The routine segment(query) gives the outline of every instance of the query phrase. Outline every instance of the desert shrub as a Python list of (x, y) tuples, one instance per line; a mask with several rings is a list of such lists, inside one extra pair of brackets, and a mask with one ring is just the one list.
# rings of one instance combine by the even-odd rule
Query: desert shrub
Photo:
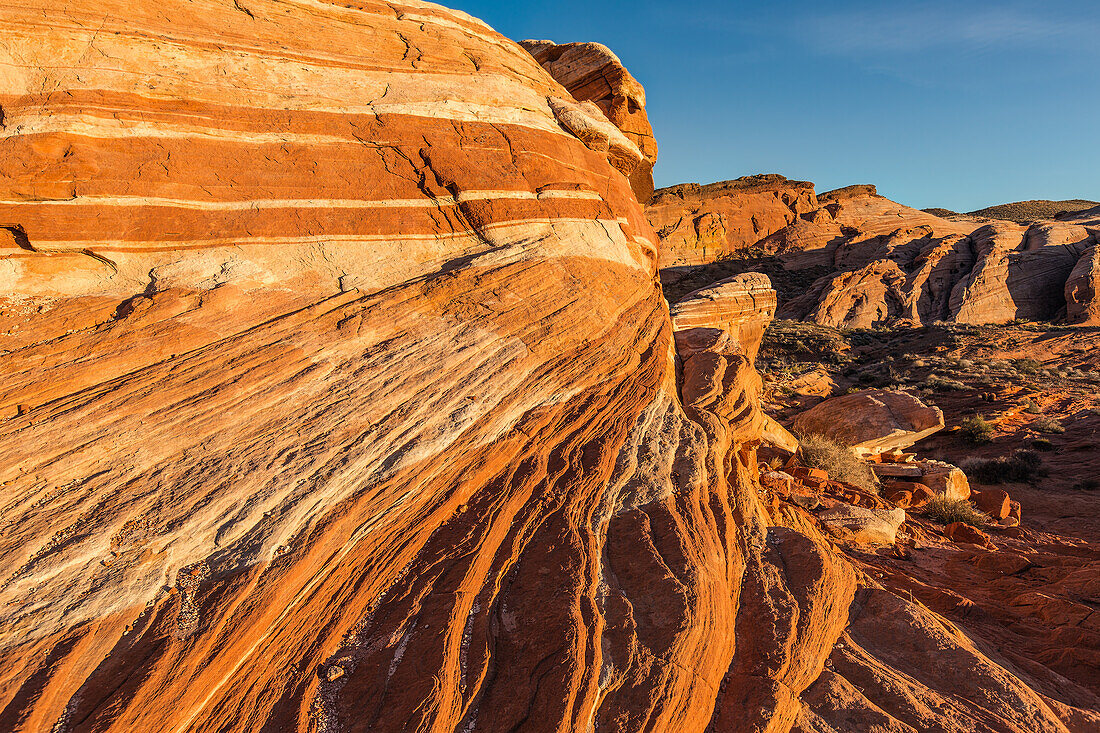
[(936, 494), (929, 503), (922, 508), (924, 515), (933, 520), (942, 524), (950, 524), (956, 522), (961, 522), (974, 526), (980, 526), (991, 522), (991, 518), (986, 514), (978, 510), (966, 500), (957, 500), (949, 499), (943, 494)]
[(1055, 450), (1054, 444), (1049, 439), (1043, 438), (1038, 438), (1032, 441), (1031, 446), (1034, 450), (1049, 452)]
[(1024, 411), (1030, 414), (1041, 414), (1041, 409), (1032, 399), (1028, 399)]
[(1024, 374), (1034, 374), (1038, 372), (1042, 366), (1040, 362), (1031, 358), (1013, 359), (1013, 364), (1017, 371)]
[(960, 422), (960, 435), (964, 441), (973, 445), (981, 445), (993, 442), (993, 437), (994, 425), (977, 415), (975, 415)]
[(820, 435), (800, 436), (803, 463), (808, 467), (821, 469), (827, 472), (832, 479), (852, 484), (865, 491), (876, 494), (879, 490), (879, 483), (877, 477), (868, 465), (858, 458), (851, 447), (833, 439)]
[(934, 391), (962, 391), (968, 389), (965, 384), (957, 380), (941, 377), (932, 373), (926, 380), (925, 386)]
[(1061, 434), (1066, 432), (1064, 427), (1058, 420), (1048, 417), (1044, 417), (1035, 421), (1031, 427), (1039, 432), (1049, 434)]
[(1100, 490), (1100, 480), (1094, 479), (1087, 479), (1077, 483), (1072, 487), (1074, 490), (1089, 491), (1095, 491)]
[(1040, 456), (1036, 452), (1022, 450), (1009, 457), (1001, 457), (994, 459), (970, 459), (961, 466), (969, 478), (977, 483), (988, 485), (1011, 483), (1028, 483), (1047, 475)]
[(815, 363), (842, 364), (850, 360), (848, 353), (848, 341), (837, 329), (807, 324), (801, 321), (775, 320), (764, 334), (761, 351), (773, 358), (781, 358), (801, 362), (811, 361)]

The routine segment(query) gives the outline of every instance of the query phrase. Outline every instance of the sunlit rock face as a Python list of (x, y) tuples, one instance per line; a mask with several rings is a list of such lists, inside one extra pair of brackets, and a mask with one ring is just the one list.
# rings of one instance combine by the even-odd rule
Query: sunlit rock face
[[(865, 667), (898, 660), (865, 630), (881, 617), (908, 630), (902, 638), (916, 650), (971, 647), (886, 590), (867, 603), (868, 580), (801, 513), (761, 501), (755, 448), (768, 427), (751, 358), (776, 302), (765, 282), (747, 283), (758, 314), (738, 295), (700, 337), (677, 345), (668, 308), (656, 284), (657, 242), (631, 187), (627, 134), (576, 99), (524, 50), (467, 15), (429, 4), (263, 0), (32, 0), (0, 10), (0, 226), (0, 433), (5, 445), (0, 482), (0, 731), (706, 731), (822, 730)], [(1062, 719), (1092, 724), (1088, 712), (1044, 700), (999, 666), (1004, 705), (988, 703), (982, 669), (949, 694), (958, 720), (996, 706), (996, 730), (1056, 730)], [(878, 672), (883, 687), (933, 700), (938, 679), (916, 674)], [(933, 706), (890, 711), (905, 726), (939, 720)], [(867, 718), (881, 710), (869, 699), (848, 706)]]
[(640, 154), (627, 173), (639, 202), (647, 203), (654, 194), (653, 168), (658, 156), (658, 148), (646, 111), (646, 96), (644, 87), (635, 79), (611, 50), (602, 44), (589, 42), (559, 44), (544, 40), (526, 40), (521, 43), (557, 81), (563, 85), (577, 101), (592, 103), (619, 129)]
[(684, 184), (658, 190), (647, 207), (647, 216), (661, 238), (661, 267), (672, 267), (703, 264), (741, 253), (767, 237), (801, 221), (801, 217), (818, 209), (819, 205), (812, 183), (790, 180), (778, 175), (759, 175), (707, 185)]
[[(655, 281), (656, 241), (615, 155), (561, 124), (568, 93), (524, 50), (465, 14), (424, 4), (185, 0), (38, 2), (1, 9), (0, 136), (3, 308), (0, 402), (3, 435), (0, 624), (0, 730), (368, 730), (703, 729), (734, 651), (734, 624), (745, 557), (763, 544), (748, 487), (755, 464), (732, 447), (752, 444), (752, 415), (720, 416), (703, 427), (680, 408), (669, 314)], [(760, 379), (733, 342), (722, 345), (735, 405), (753, 409)]]
[(778, 317), (816, 322), (822, 325), (865, 328), (885, 324), (952, 322), (979, 324), (1008, 322), (1016, 319), (1053, 320), (1087, 323), (1095, 321), (1094, 258), (1098, 215), (1087, 211), (1070, 219), (1026, 225), (961, 215), (946, 218), (898, 204), (878, 194), (874, 186), (853, 186), (815, 196), (812, 185), (773, 175), (749, 177), (706, 186), (689, 184), (658, 190), (646, 214), (660, 237), (663, 280), (673, 285), (699, 267), (755, 258), (757, 265), (810, 279), (779, 303)]

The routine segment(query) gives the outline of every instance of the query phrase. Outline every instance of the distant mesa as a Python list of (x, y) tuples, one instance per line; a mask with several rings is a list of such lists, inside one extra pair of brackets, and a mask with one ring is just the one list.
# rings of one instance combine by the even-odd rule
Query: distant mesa
[(969, 215), (1011, 221), (1022, 224), (1026, 224), (1048, 220), (1055, 220), (1069, 218), (1076, 214), (1100, 207), (1100, 202), (1075, 199), (1062, 201), (1040, 200), (1023, 201), (993, 206), (970, 212)]

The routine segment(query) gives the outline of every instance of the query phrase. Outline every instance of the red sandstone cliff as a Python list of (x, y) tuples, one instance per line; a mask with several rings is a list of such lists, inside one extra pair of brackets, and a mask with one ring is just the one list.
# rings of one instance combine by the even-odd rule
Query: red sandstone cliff
[(945, 218), (898, 204), (878, 195), (873, 186), (855, 186), (815, 196), (812, 184), (788, 181), (778, 176), (756, 176), (709, 186), (680, 186), (658, 191), (646, 214), (661, 238), (661, 267), (672, 272), (731, 258), (774, 257), (770, 265), (791, 273), (816, 272), (817, 280), (780, 306), (779, 317), (813, 321), (823, 325), (861, 327), (900, 322), (1004, 323), (1016, 319), (1094, 322), (1098, 308), (1094, 256), (1100, 221), (1095, 210), (1062, 220), (1027, 225), (957, 215)]
[[(725, 306), (713, 321), (698, 307), (675, 327), (656, 283), (656, 239), (629, 185), (641, 157), (622, 131), (575, 99), (522, 49), (469, 16), (426, 3), (148, 0), (33, 1), (0, 9), (2, 259), (0, 533), (0, 729), (17, 731), (298, 731), (839, 730), (851, 719), (902, 731), (978, 719), (986, 731), (1086, 731), (1097, 722), (1088, 692), (993, 661), (957, 628), (858, 571), (798, 510), (764, 506), (754, 449), (768, 428), (751, 359), (770, 313)], [(713, 303), (745, 304), (736, 291)], [(771, 304), (764, 284), (747, 291)]]

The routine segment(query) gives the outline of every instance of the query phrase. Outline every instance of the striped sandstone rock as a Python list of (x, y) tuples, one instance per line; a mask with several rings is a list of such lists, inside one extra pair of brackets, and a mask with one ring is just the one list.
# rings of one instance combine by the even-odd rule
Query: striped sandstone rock
[(654, 191), (652, 171), (658, 155), (658, 147), (647, 116), (645, 90), (610, 49), (599, 43), (576, 43), (558, 44), (543, 40), (525, 40), (520, 44), (530, 52), (541, 65), (579, 101), (593, 103), (625, 136), (637, 149), (642, 156), (629, 173), (632, 187), (639, 201), (645, 204), (652, 198)]
[(750, 490), (756, 459), (735, 449), (757, 439), (759, 378), (734, 341), (707, 350), (728, 366), (718, 392), (681, 407), (668, 311), (655, 281), (656, 240), (631, 189), (618, 128), (571, 97), (526, 51), (471, 17), (427, 3), (305, 0), (30, 0), (0, 9), (0, 232), (0, 350), (0, 433), (6, 446), (0, 474), (0, 730), (405, 730), (704, 729), (733, 655), (740, 580), (747, 563), (759, 566), (763, 516)]
[[(885, 591), (855, 607), (858, 574), (804, 518), (777, 527), (758, 497), (755, 447), (763, 437), (759, 377), (740, 338), (721, 328), (677, 365), (669, 310), (655, 283), (656, 240), (630, 187), (628, 134), (575, 98), (520, 47), (471, 17), (427, 3), (301, 0), (23, 0), (0, 8), (0, 283), (0, 440), (0, 731), (699, 731), (786, 730), (806, 716), (832, 720), (833, 690), (884, 688), (933, 702), (920, 710), (889, 708), (906, 726), (926, 728), (922, 710), (946, 710), (936, 677), (890, 669), (967, 645), (961, 633), (942, 641), (933, 623), (890, 630), (909, 660), (894, 660), (860, 628), (925, 612)], [(1060, 730), (1060, 717), (1092, 723), (1082, 709), (1048, 708), (1025, 683), (990, 663), (948, 683), (952, 716), (988, 720), (994, 699), (1002, 730)], [(811, 686), (827, 673), (830, 689), (819, 695)], [(869, 698), (854, 714), (880, 711)]]

